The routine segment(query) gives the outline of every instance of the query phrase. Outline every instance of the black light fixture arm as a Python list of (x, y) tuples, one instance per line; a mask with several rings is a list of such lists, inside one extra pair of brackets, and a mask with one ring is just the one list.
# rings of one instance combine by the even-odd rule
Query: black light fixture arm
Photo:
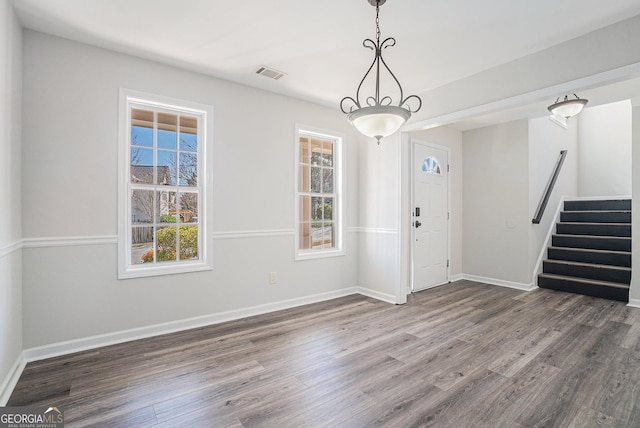
[[(374, 96), (369, 96), (365, 98), (366, 106), (372, 107), (385, 106), (391, 106), (394, 100), (388, 95), (380, 99), (380, 77), (381, 63), (396, 83), (400, 92), (400, 101), (397, 106), (405, 109), (412, 113), (419, 111), (423, 101), (416, 95), (411, 95), (405, 98), (404, 97), (403, 89), (398, 79), (386, 63), (382, 56), (382, 50), (396, 45), (396, 41), (394, 37), (389, 37), (380, 42), (379, 11), (379, 6), (385, 3), (386, 0), (369, 0), (369, 3), (376, 6), (376, 41), (368, 38), (363, 41), (363, 46), (374, 51), (375, 53), (374, 59), (370, 66), (358, 85), (355, 98), (347, 96), (341, 100), (340, 107), (343, 113), (348, 114), (358, 109), (363, 108), (360, 93), (362, 86), (374, 67), (376, 67), (375, 84), (375, 92)], [(418, 100), (417, 108), (413, 109), (408, 102), (412, 99)]]

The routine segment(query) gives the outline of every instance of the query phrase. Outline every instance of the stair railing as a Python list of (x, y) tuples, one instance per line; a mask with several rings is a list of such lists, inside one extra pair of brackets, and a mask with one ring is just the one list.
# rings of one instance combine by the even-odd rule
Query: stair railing
[(551, 176), (547, 184), (545, 191), (541, 200), (538, 206), (536, 214), (532, 221), (533, 224), (539, 224), (543, 215), (553, 190), (562, 166), (566, 156), (567, 150), (562, 150), (556, 163), (555, 167)]

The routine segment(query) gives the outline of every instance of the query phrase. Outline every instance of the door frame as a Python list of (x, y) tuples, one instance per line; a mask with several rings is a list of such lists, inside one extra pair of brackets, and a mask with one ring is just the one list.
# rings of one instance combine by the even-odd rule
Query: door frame
[[(427, 147), (445, 151), (447, 154), (447, 187), (446, 191), (447, 195), (447, 235), (446, 239), (447, 245), (447, 256), (446, 283), (450, 282), (451, 272), (451, 192), (450, 176), (451, 152), (449, 147), (423, 141), (418, 139), (410, 138), (409, 143), (410, 154), (409, 159), (410, 170), (409, 177), (409, 222), (407, 226), (410, 230), (409, 243), (409, 284), (408, 294), (415, 292), (414, 281), (414, 276), (415, 228), (413, 225), (414, 217), (413, 212), (415, 204), (414, 201), (414, 191), (415, 187), (414, 178), (415, 152), (414, 148), (417, 143)], [(439, 284), (419, 290), (420, 291), (438, 286), (443, 284)]]

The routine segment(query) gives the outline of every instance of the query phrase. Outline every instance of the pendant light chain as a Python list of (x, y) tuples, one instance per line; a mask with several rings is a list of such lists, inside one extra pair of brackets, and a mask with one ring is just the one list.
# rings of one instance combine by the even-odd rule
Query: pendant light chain
[(376, 37), (379, 47), (380, 35), (381, 35), (379, 23), (379, 2), (376, 2)]
[(380, 37), (381, 35), (379, 21), (379, 1), (376, 1), (376, 52), (375, 59), (376, 67), (375, 90), (375, 101), (376, 105), (380, 105), (380, 62), (381, 54)]

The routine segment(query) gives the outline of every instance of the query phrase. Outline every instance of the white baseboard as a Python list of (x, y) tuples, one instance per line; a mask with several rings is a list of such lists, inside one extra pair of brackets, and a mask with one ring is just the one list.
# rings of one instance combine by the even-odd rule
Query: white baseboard
[(4, 407), (7, 403), (23, 371), (27, 363), (23, 351), (18, 357), (6, 377), (0, 385), (0, 407)]
[(463, 274), (462, 277), (466, 280), (485, 283), (504, 287), (511, 288), (523, 291), (531, 291), (537, 288), (536, 284), (530, 283), (528, 284), (502, 280), (493, 278), (484, 277), (473, 275)]
[(627, 306), (636, 308), (640, 308), (640, 299), (634, 299), (630, 298)]
[(395, 295), (392, 295), (373, 290), (363, 287), (356, 287), (356, 292), (365, 296), (369, 297), (389, 303), (396, 304), (396, 299)]
[(457, 274), (449, 277), (449, 282), (453, 283), (454, 282), (459, 281), (464, 279), (464, 275), (462, 274)]
[[(26, 349), (24, 355), (26, 361), (30, 362), (58, 356), (150, 337), (206, 326), (263, 314), (342, 297), (353, 294), (357, 294), (360, 290), (357, 286), (334, 291), (298, 298), (213, 314), (181, 320), (93, 336)], [(387, 301), (375, 295), (365, 294), (371, 297)]]

